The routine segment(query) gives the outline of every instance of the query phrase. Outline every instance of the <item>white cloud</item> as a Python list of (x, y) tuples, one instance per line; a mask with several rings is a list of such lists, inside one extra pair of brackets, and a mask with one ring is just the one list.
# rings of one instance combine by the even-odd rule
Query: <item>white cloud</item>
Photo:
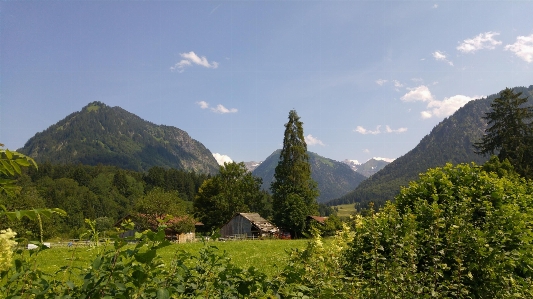
[(394, 161), (395, 159), (388, 158), (378, 157), (373, 157), (372, 159), (385, 161), (386, 162), (390, 163)]
[[(216, 113), (223, 114), (230, 113), (234, 113), (238, 112), (238, 109), (234, 108), (228, 109), (222, 105), (220, 104), (219, 104), (215, 107), (217, 108), (210, 108), (211, 111)], [(196, 102), (200, 107), (201, 109), (205, 109), (209, 108), (209, 103), (208, 103), (204, 101), (199, 101), (201, 102)]]
[(398, 80), (393, 80), (394, 85), (397, 89), (398, 88), (405, 86), (398, 81)]
[(310, 134), (304, 137), (306, 144), (311, 146), (316, 145), (318, 145), (325, 146), (325, 145), (322, 141), (315, 137)]
[(422, 111), (421, 113), (421, 117), (424, 119), (427, 119), (432, 117), (432, 114), (430, 112), (426, 111)]
[(407, 128), (402, 127), (397, 129), (391, 129), (389, 125), (386, 125), (386, 132), (389, 133), (402, 133), (407, 131)]
[(216, 108), (211, 108), (212, 111), (216, 113), (222, 114), (231, 113), (235, 113), (239, 111), (235, 108), (228, 109), (222, 105), (220, 104), (218, 104)]
[(446, 117), (453, 114), (456, 111), (470, 101), (482, 97), (480, 96), (469, 97), (464, 95), (456, 95), (449, 98), (445, 98), (445, 99), (441, 101), (435, 100), (429, 102), (427, 106), (428, 110), (420, 112), (423, 119), (427, 119), (433, 117)]
[(380, 130), (381, 126), (382, 125), (378, 125), (374, 131), (366, 129), (362, 126), (358, 126), (352, 131), (365, 135), (369, 134), (376, 135), (381, 133), (402, 133), (407, 131), (407, 128), (405, 128), (391, 129), (389, 125), (385, 125), (385, 131), (383, 132)]
[(377, 84), (381, 86), (389, 80), (379, 79), (375, 81)]
[(438, 4), (434, 4), (433, 7), (434, 9), (438, 8)]
[(436, 51), (432, 53), (433, 57), (438, 61), (442, 61), (446, 62), (450, 65), (453, 66), (453, 62), (449, 61), (444, 53), (439, 51)]
[(370, 134), (374, 135), (382, 133), (380, 131), (380, 125), (378, 125), (375, 131), (368, 130), (361, 126), (357, 126), (353, 131), (364, 135)]
[(426, 119), (433, 117), (446, 117), (452, 114), (467, 103), (472, 100), (477, 99), (483, 96), (475, 96), (471, 97), (463, 95), (456, 95), (449, 98), (445, 98), (441, 101), (434, 98), (427, 86), (422, 85), (412, 89), (400, 99), (405, 102), (409, 102), (420, 101), (427, 102), (427, 110), (421, 112), (421, 118)]
[(200, 107), (202, 109), (206, 109), (210, 106), (209, 105), (208, 103), (204, 101), (199, 101), (201, 102), (196, 102)]
[(519, 36), (518, 35), (517, 40), (514, 44), (506, 45), (504, 50), (508, 50), (512, 52), (517, 56), (525, 61), (529, 63), (533, 62), (533, 34), (529, 35), (531, 36)]
[(205, 56), (200, 57), (192, 51), (191, 52), (185, 53), (180, 53), (180, 56), (185, 59), (183, 59), (170, 68), (171, 71), (174, 71), (183, 72), (185, 67), (191, 66), (193, 63), (207, 68), (211, 68), (215, 69), (219, 66), (218, 62), (212, 61), (210, 64), (209, 62)]
[(467, 53), (473, 53), (479, 50), (484, 49), (494, 49), (496, 46), (501, 44), (502, 42), (494, 39), (493, 37), (500, 34), (496, 32), (485, 32), (487, 33), (482, 33), (475, 37), (471, 39), (467, 39), (462, 42), (457, 48), (460, 52)]
[(410, 91), (403, 96), (401, 98), (402, 101), (406, 102), (423, 101), (423, 102), (435, 100), (434, 99), (432, 95), (427, 86), (423, 85), (422, 85), (415, 88), (411, 88), (409, 89)]
[(224, 162), (228, 163), (232, 163), (233, 161), (229, 156), (220, 154), (218, 153), (213, 153), (213, 156), (216, 160), (219, 165), (224, 165)]
[(370, 150), (368, 149), (364, 149), (363, 152), (366, 153), (370, 153)]

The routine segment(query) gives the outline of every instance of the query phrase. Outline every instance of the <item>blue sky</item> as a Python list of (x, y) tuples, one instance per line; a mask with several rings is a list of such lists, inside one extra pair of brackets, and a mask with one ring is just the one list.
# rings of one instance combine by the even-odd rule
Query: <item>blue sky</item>
[(260, 161), (282, 146), (284, 126), (290, 110), (295, 109), (303, 122), (309, 150), (336, 160), (352, 159), (363, 162), (373, 157), (398, 158), (413, 148), (439, 122), (470, 100), (499, 92), (506, 87), (533, 85), (533, 2), (527, 1), (166, 1), (2, 1), (0, 7), (0, 141), (9, 149), (21, 148), (29, 138), (93, 101), (100, 101), (110, 106), (119, 106), (153, 123), (174, 126), (186, 131), (213, 152), (237, 161)]

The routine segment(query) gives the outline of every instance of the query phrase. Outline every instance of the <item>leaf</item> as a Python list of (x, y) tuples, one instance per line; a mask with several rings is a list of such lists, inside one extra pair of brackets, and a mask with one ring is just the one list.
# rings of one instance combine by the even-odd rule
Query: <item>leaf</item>
[(17, 174), (21, 174), (21, 170), (20, 167), (15, 161), (11, 160), (10, 159), (10, 164), (13, 168), (14, 170)]
[(148, 251), (144, 253), (140, 253), (136, 255), (135, 254), (135, 258), (138, 262), (143, 263), (148, 263), (152, 261), (156, 256), (156, 250), (148, 250)]
[(19, 158), (20, 159), (16, 159), (15, 161), (18, 165), (22, 166), (27, 167), (31, 165), (29, 161), (27, 159)]
[(7, 158), (7, 159), (11, 160), (13, 156), (12, 152), (6, 149), (4, 152)]
[(102, 263), (102, 257), (101, 256), (97, 257), (93, 262), (92, 265), (93, 269), (98, 270), (100, 267)]
[(3, 169), (8, 172), (12, 177), (13, 175), (14, 177), (15, 173), (12, 167), (11, 166), (7, 161), (2, 159), (3, 160), (0, 160), (1, 163), (3, 167), (2, 169)]
[(158, 289), (157, 292), (157, 298), (160, 299), (166, 299), (170, 298), (170, 295), (168, 290), (166, 289)]

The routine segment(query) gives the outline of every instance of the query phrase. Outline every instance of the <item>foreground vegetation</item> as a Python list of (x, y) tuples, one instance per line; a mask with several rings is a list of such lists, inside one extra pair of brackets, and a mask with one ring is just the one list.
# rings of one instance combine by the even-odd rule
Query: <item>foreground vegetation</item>
[[(507, 160), (502, 163), (495, 157), (481, 167), (474, 164), (448, 165), (442, 168), (431, 169), (402, 191), (395, 201), (376, 211), (369, 210), (358, 216), (332, 239), (325, 243), (318, 234), (302, 245), (303, 249), (292, 250), (287, 256), (266, 247), (270, 241), (225, 243), (222, 248), (192, 244), (189, 251), (176, 250), (187, 246), (172, 245), (164, 239), (164, 232), (147, 231), (136, 236), (141, 241), (134, 246), (121, 239), (106, 248), (98, 247), (91, 250), (92, 261), (65, 260), (54, 274), (41, 270), (40, 261), (50, 258), (45, 255), (54, 250), (34, 251), (20, 250), (14, 256), (14, 263), (3, 271), (0, 290), (11, 298), (138, 298), (405, 298), (533, 298), (533, 183), (519, 176)], [(237, 259), (254, 251), (251, 246), (259, 245), (262, 257), (274, 264), (280, 260), (279, 267), (270, 274), (259, 260), (250, 260), (252, 266), (246, 261)], [(230, 250), (234, 255), (231, 260), (228, 254)], [(290, 244), (278, 241), (271, 244)]]

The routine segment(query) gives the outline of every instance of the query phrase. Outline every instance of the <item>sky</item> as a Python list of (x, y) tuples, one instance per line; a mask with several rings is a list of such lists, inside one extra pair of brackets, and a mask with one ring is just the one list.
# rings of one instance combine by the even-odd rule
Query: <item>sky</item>
[(340, 161), (347, 159), (364, 162), (373, 157), (395, 159), (407, 153), (441, 121), (470, 100), (497, 93), (507, 87), (533, 85), (533, 1), (253, 1), (0, 1), (0, 141), (9, 149), (22, 148), (28, 139), (93, 101), (120, 107), (150, 122), (180, 128), (202, 143), (221, 161), (262, 161), (282, 145), (284, 128), (290, 110), (295, 110), (303, 123), (304, 133), (309, 150), (325, 157)]

